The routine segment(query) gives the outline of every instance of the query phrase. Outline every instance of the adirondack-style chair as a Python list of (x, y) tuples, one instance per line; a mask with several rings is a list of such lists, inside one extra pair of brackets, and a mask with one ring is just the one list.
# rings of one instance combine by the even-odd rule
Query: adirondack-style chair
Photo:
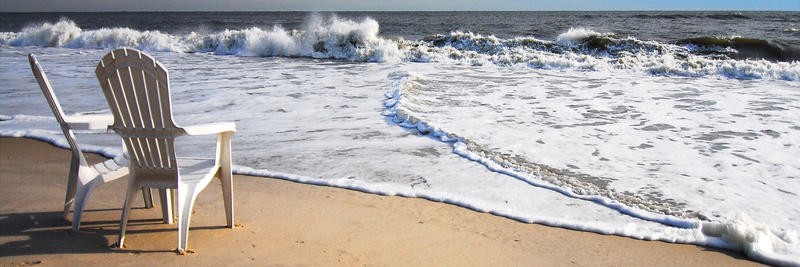
[[(98, 65), (95, 72), (114, 117), (114, 124), (108, 127), (121, 136), (130, 154), (130, 177), (121, 219), (119, 239), (117, 245), (122, 248), (130, 212), (131, 198), (138, 189), (144, 187), (177, 189), (178, 224), (178, 253), (182, 254), (187, 250), (188, 232), (192, 207), (198, 194), (215, 177), (221, 180), (227, 223), (227, 227), (232, 228), (234, 215), (231, 164), (231, 138), (235, 131), (235, 124), (231, 122), (179, 127), (173, 121), (168, 73), (165, 67), (149, 55), (134, 49), (122, 48), (108, 53)], [(177, 158), (175, 151), (175, 139), (179, 136), (217, 134), (216, 159), (204, 159)]]
[[(47, 77), (38, 61), (32, 53), (28, 57), (33, 74), (41, 89), (69, 145), (72, 154), (63, 214), (64, 220), (68, 218), (70, 208), (74, 203), (74, 209), (72, 223), (72, 231), (77, 232), (80, 226), (81, 218), (87, 199), (96, 186), (123, 177), (128, 174), (129, 161), (126, 154), (94, 165), (89, 165), (76, 139), (73, 128), (84, 129), (94, 129), (105, 128), (111, 121), (109, 116), (97, 115), (69, 116), (65, 115)], [(146, 208), (153, 207), (150, 188), (142, 188)]]

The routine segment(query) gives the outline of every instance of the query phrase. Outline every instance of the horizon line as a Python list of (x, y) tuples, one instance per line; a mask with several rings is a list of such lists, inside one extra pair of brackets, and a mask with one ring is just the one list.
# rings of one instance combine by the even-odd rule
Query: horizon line
[(64, 10), (56, 11), (0, 11), (0, 13), (110, 13), (114, 12), (119, 13), (133, 13), (156, 12), (174, 12), (178, 13), (183, 12), (241, 12), (245, 13), (266, 12), (359, 12), (800, 12), (800, 9), (796, 10), (753, 9), (653, 9), (649, 10), (645, 9), (634, 9), (588, 10), (567, 10), (555, 9), (553, 10), (260, 10), (256, 11), (250, 10), (107, 10), (85, 11), (68, 11)]

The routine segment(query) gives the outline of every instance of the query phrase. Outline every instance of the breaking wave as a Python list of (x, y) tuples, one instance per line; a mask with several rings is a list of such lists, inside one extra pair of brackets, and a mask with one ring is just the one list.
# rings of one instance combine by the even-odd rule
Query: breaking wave
[(369, 62), (397, 61), (401, 53), (394, 42), (378, 36), (379, 26), (375, 20), (366, 18), (358, 22), (330, 17), (326, 19), (319, 16), (312, 16), (307, 21), (303, 30), (287, 30), (275, 25), (272, 29), (253, 28), (238, 30), (229, 30), (208, 34), (191, 33), (183, 35), (174, 35), (157, 31), (139, 31), (128, 28), (105, 28), (93, 30), (83, 30), (72, 21), (63, 19), (56, 23), (45, 23), (27, 27), (18, 33), (0, 33), (0, 44), (15, 46), (33, 46), (100, 49), (112, 49), (120, 47), (130, 47), (148, 51), (175, 52), (209, 52), (222, 55), (300, 57), (339, 59)]
[(728, 38), (710, 37), (701, 37), (697, 38), (691, 38), (678, 41), (677, 43), (682, 45), (689, 46), (692, 50), (710, 53), (722, 54), (732, 58), (740, 59), (761, 58), (776, 61), (796, 61), (800, 60), (800, 49), (778, 43), (774, 43), (759, 39), (739, 37)]
[[(406, 47), (407, 58), (412, 61), (436, 61), (455, 60), (476, 65), (495, 64), (503, 66), (518, 65), (525, 65), (531, 68), (550, 69), (605, 70), (628, 70), (645, 72), (654, 75), (694, 77), (717, 76), (739, 79), (774, 79), (794, 81), (800, 80), (800, 64), (797, 60), (798, 54), (794, 48), (781, 48), (766, 41), (757, 42), (764, 50), (763, 52), (744, 51), (743, 45), (713, 46), (700, 46), (694, 43), (684, 43), (668, 44), (655, 41), (644, 41), (631, 37), (619, 37), (612, 33), (600, 33), (582, 28), (573, 28), (557, 37), (554, 41), (541, 40), (531, 37), (522, 37), (503, 39), (466, 32), (453, 32), (448, 35), (429, 36)], [(788, 61), (767, 60), (774, 58), (762, 55), (776, 55)]]
[(392, 39), (381, 36), (379, 23), (369, 17), (356, 21), (330, 16), (311, 15), (300, 29), (285, 29), (278, 25), (266, 29), (255, 27), (244, 29), (232, 29), (210, 33), (173, 34), (157, 31), (140, 31), (128, 28), (107, 28), (84, 30), (68, 19), (26, 27), (20, 32), (0, 32), (0, 45), (106, 49), (128, 47), (151, 51), (267, 57), (299, 57), (345, 60), (361, 62), (438, 62), (476, 65), (521, 66), (540, 69), (571, 69), (584, 71), (613, 70), (644, 72), (652, 75), (694, 77), (717, 76), (738, 79), (773, 79), (793, 81), (800, 81), (800, 50), (794, 47), (759, 39), (739, 37), (728, 38), (708, 37), (691, 38), (669, 43), (639, 40), (633, 37), (622, 37), (612, 33), (601, 33), (583, 28), (570, 29), (551, 41), (526, 36), (504, 39), (493, 36), (457, 31), (446, 34), (431, 35), (419, 40)]

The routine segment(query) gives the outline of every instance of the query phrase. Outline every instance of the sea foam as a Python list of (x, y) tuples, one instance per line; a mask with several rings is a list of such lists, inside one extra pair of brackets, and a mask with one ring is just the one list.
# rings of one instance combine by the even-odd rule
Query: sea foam
[(479, 163), (492, 171), (504, 174), (534, 186), (551, 190), (569, 197), (593, 202), (617, 210), (621, 213), (644, 220), (660, 223), (669, 226), (697, 230), (706, 236), (690, 242), (705, 245), (740, 251), (754, 259), (777, 265), (799, 265), (800, 259), (796, 255), (800, 249), (800, 239), (795, 229), (778, 229), (752, 219), (746, 214), (740, 212), (733, 218), (722, 218), (712, 222), (707, 217), (701, 220), (685, 218), (687, 214), (673, 213), (674, 207), (658, 205), (670, 203), (654, 203), (634, 195), (623, 194), (607, 188), (584, 182), (588, 176), (562, 171), (541, 165), (519, 160), (518, 156), (494, 152), (468, 138), (449, 131), (413, 115), (422, 112), (426, 107), (427, 100), (417, 97), (419, 87), (424, 86), (417, 75), (407, 72), (396, 72), (389, 76), (392, 90), (385, 94), (384, 109), (382, 114), (395, 124), (448, 144), (452, 147), (454, 153), (472, 161)]

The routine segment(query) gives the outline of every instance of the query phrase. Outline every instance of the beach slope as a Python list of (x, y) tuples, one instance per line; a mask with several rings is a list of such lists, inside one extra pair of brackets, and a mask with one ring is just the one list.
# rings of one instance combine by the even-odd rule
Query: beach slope
[[(116, 237), (126, 178), (96, 188), (87, 205), (80, 233), (72, 233), (68, 222), (61, 219), (61, 209), (69, 166), (69, 152), (39, 141), (21, 138), (0, 138), (0, 266), (45, 264), (58, 266), (65, 265), (221, 265), (269, 264), (274, 265), (528, 265), (628, 266), (735, 266), (758, 265), (739, 254), (697, 246), (637, 240), (524, 223), (451, 205), (421, 199), (373, 195), (350, 190), (302, 184), (275, 179), (236, 175), (234, 179), (235, 229), (225, 229), (225, 215), (218, 181), (214, 181), (199, 195), (194, 211), (188, 245), (195, 252), (179, 257), (172, 251), (178, 246), (176, 225), (160, 224), (160, 209), (142, 209), (141, 197), (136, 200), (126, 237), (126, 249), (110, 248)], [(92, 161), (104, 160), (96, 155), (88, 155)]]

